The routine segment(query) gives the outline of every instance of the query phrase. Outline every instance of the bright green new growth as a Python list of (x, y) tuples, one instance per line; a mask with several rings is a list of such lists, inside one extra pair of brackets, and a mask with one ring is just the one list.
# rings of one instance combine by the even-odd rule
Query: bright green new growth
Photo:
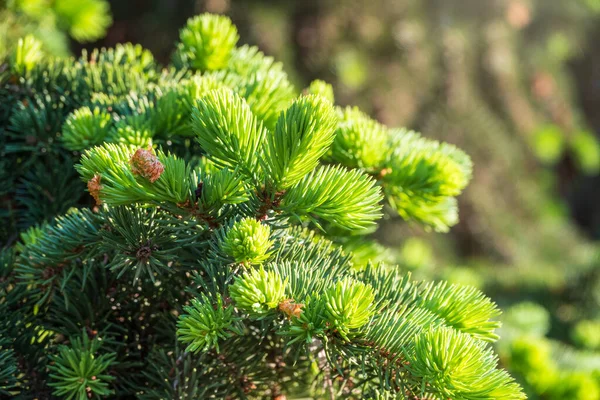
[(381, 217), (381, 212), (378, 204), (382, 199), (382, 194), (372, 178), (356, 170), (347, 170), (342, 167), (327, 166), (318, 168), (304, 178), (296, 185), (286, 192), (282, 199), (281, 209), (293, 215), (304, 216), (311, 219), (318, 217), (338, 227), (358, 232), (374, 226), (375, 220)]
[(229, 89), (219, 89), (210, 92), (196, 103), (192, 113), (192, 125), (198, 141), (201, 146), (208, 154), (211, 160), (218, 166), (234, 169), (239, 166), (242, 172), (251, 177), (258, 172), (257, 167), (259, 160), (257, 156), (262, 140), (266, 133), (260, 121), (255, 118), (245, 100)]
[(95, 147), (85, 152), (77, 168), (84, 181), (88, 182), (88, 189), (91, 193), (90, 183), (95, 177), (99, 177), (98, 195), (101, 200), (114, 205), (126, 205), (139, 202), (156, 202), (167, 201), (179, 204), (185, 203), (190, 196), (191, 186), (189, 180), (191, 172), (189, 166), (182, 160), (172, 155), (166, 155), (159, 150), (151, 162), (164, 167), (164, 173), (152, 170), (148, 173), (157, 173), (156, 180), (148, 179), (141, 175), (135, 173), (132, 163), (140, 150), (130, 146), (105, 143), (104, 145)]
[(332, 148), (331, 155), (332, 160), (354, 168), (376, 169), (381, 169), (383, 162), (387, 156), (385, 149), (388, 147), (389, 138), (389, 134), (384, 126), (373, 120), (356, 108), (349, 107), (340, 112), (340, 121)]
[(475, 341), (467, 335), (448, 328), (442, 328), (423, 333), (415, 340), (414, 349), (407, 359), (407, 367), (414, 375), (423, 379), (426, 385), (430, 386), (434, 391), (441, 393), (443, 397), (459, 400), (500, 399), (522, 399), (526, 397), (518, 391), (518, 387), (505, 371), (495, 369), (496, 357), (490, 348)]
[(375, 311), (374, 304), (375, 297), (372, 288), (368, 285), (350, 278), (347, 278), (342, 281), (337, 282), (335, 286), (326, 291), (323, 299), (326, 305), (326, 313), (333, 326), (344, 339), (348, 340), (351, 335), (352, 331), (363, 327), (369, 320)]
[(69, 400), (84, 400), (92, 398), (99, 399), (114, 393), (109, 387), (109, 383), (115, 379), (106, 372), (116, 357), (115, 353), (98, 354), (101, 344), (100, 339), (89, 339), (87, 333), (83, 332), (81, 337), (72, 338), (70, 346), (66, 345), (59, 346), (57, 354), (51, 357), (53, 362), (49, 367), (51, 381), (48, 385), (54, 388), (53, 394)]
[(19, 39), (16, 47), (11, 55), (11, 64), (14, 71), (15, 72), (22, 75), (31, 70), (43, 57), (42, 44), (30, 34), (22, 38)]
[[(60, 395), (111, 396), (115, 398), (244, 398), (305, 397), (390, 398), (523, 399), (522, 391), (498, 365), (487, 343), (495, 341), (498, 310), (491, 300), (475, 289), (452, 285), (415, 282), (398, 267), (377, 263), (382, 246), (367, 238), (383, 215), (405, 218), (444, 231), (457, 221), (456, 199), (471, 177), (471, 162), (465, 154), (453, 146), (428, 140), (415, 133), (387, 128), (355, 108), (336, 108), (331, 85), (316, 80), (299, 97), (280, 64), (251, 46), (236, 47), (237, 31), (226, 17), (203, 15), (188, 21), (177, 47), (176, 66), (161, 70), (150, 53), (138, 46), (124, 45), (87, 54), (77, 61), (43, 59), (31, 68), (11, 66), (11, 71), (22, 71), (18, 81), (33, 98), (14, 98), (9, 119), (11, 132), (29, 132), (47, 140), (50, 151), (77, 159), (76, 169), (98, 207), (75, 210), (24, 233), (14, 251), (2, 251), (0, 291), (7, 294), (0, 311), (12, 319), (0, 323), (1, 342), (0, 365), (10, 373), (10, 394), (36, 394), (37, 387), (52, 383)], [(102, 332), (103, 352), (58, 345), (60, 340), (81, 335), (81, 326), (86, 328), (84, 338)], [(63, 362), (70, 357), (84, 360), (85, 369)], [(46, 127), (63, 134), (60, 141), (48, 136)], [(66, 103), (57, 86), (74, 93)], [(46, 365), (64, 366), (48, 375)], [(29, 380), (22, 379), (32, 370), (41, 371)]]
[(77, 110), (68, 117), (63, 127), (63, 131), (62, 139), (66, 148), (70, 150), (77, 151), (83, 150), (96, 145), (103, 143), (109, 132), (111, 118), (109, 114), (96, 108), (92, 111), (89, 107), (84, 107)]
[(254, 269), (236, 278), (234, 283), (229, 290), (231, 298), (235, 301), (236, 306), (254, 316), (261, 317), (267, 315), (274, 309), (286, 298), (286, 282), (278, 275), (272, 271), (267, 271), (262, 267), (259, 269)]
[(101, 0), (54, 0), (54, 7), (62, 23), (69, 26), (69, 32), (72, 37), (79, 41), (92, 41), (101, 37), (112, 22), (112, 19), (109, 12), (109, 4)]
[(236, 28), (227, 17), (208, 14), (203, 14), (188, 20), (187, 25), (180, 33), (180, 43), (178, 47), (176, 56), (183, 62), (195, 69), (203, 71), (211, 71), (221, 69), (225, 67), (239, 38)]
[(334, 138), (335, 126), (337, 122), (332, 105), (319, 96), (304, 96), (297, 100), (286, 110), (280, 114), (273, 134), (268, 136), (264, 152), (264, 163), (270, 179), (276, 190), (286, 190), (298, 183), (305, 175), (315, 169), (319, 160), (329, 148)]
[(333, 87), (329, 84), (321, 80), (318, 79), (311, 82), (309, 86), (306, 90), (306, 93), (309, 94), (317, 95), (322, 97), (333, 104), (335, 100), (334, 95)]
[(448, 285), (445, 281), (437, 284), (431, 283), (424, 289), (423, 296), (420, 301), (419, 305), (443, 317), (448, 325), (479, 339), (486, 341), (496, 341), (499, 337), (493, 332), (500, 327), (500, 322), (490, 320), (499, 316), (500, 312), (496, 305), (488, 298), (475, 288), (455, 285)]
[(282, 335), (290, 338), (289, 344), (300, 343), (308, 344), (312, 343), (315, 338), (321, 338), (325, 337), (327, 328), (326, 309), (326, 304), (319, 296), (315, 295), (308, 298), (299, 316), (290, 318), (290, 324), (279, 332)]
[(470, 158), (460, 150), (451, 145), (425, 139), (415, 132), (409, 132), (402, 130), (391, 131), (390, 139), (394, 150), (390, 153), (387, 163), (389, 169), (382, 172), (382, 179), (384, 190), (391, 206), (405, 219), (414, 219), (430, 226), (439, 231), (447, 231), (449, 226), (454, 225), (458, 220), (455, 196), (459, 195), (469, 182), (472, 172), (472, 164)]
[(179, 340), (183, 343), (190, 343), (185, 350), (191, 352), (205, 352), (214, 347), (218, 353), (219, 349), (218, 342), (226, 339), (234, 334), (242, 334), (235, 329), (234, 307), (230, 306), (224, 306), (222, 298), (218, 295), (214, 305), (204, 294), (201, 299), (193, 299), (191, 306), (184, 307), (185, 314), (180, 317), (177, 323), (177, 333)]
[(224, 253), (233, 258), (235, 262), (241, 263), (258, 264), (269, 258), (269, 250), (274, 243), (270, 240), (270, 230), (269, 226), (261, 223), (261, 222), (251, 218), (246, 218), (237, 222), (228, 230), (220, 244), (221, 249)]

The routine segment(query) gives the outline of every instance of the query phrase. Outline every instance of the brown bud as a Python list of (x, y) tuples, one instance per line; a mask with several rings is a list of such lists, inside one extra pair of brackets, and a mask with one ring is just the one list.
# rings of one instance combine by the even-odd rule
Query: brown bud
[(159, 161), (158, 157), (151, 152), (151, 150), (142, 149), (138, 149), (130, 160), (131, 169), (134, 175), (139, 175), (147, 179), (152, 183), (159, 179), (164, 170), (163, 164)]
[(292, 318), (293, 316), (298, 318), (301, 315), (304, 304), (299, 304), (295, 303), (293, 299), (286, 299), (281, 302), (278, 307), (280, 311), (288, 315), (288, 318)]
[(94, 177), (87, 182), (87, 187), (89, 192), (95, 200), (97, 205), (101, 205), (102, 204), (102, 200), (100, 198), (100, 190), (102, 189), (101, 180), (101, 176), (97, 173)]

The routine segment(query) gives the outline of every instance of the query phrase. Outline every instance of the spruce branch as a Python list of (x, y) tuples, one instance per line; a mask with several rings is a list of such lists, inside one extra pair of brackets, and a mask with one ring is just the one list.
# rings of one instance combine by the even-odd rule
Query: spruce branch
[(389, 203), (404, 219), (409, 220), (413, 219), (430, 226), (439, 231), (446, 231), (458, 220), (455, 196), (459, 195), (470, 180), (472, 171), (472, 164), (469, 157), (454, 146), (425, 139), (416, 133), (403, 130), (392, 131), (391, 141), (394, 150), (390, 154), (387, 162), (389, 167), (381, 178), (383, 188)]
[(423, 392), (433, 391), (449, 398), (469, 400), (490, 399), (525, 399), (525, 395), (518, 391), (518, 386), (510, 376), (503, 370), (496, 369), (497, 358), (489, 347), (475, 341), (467, 335), (448, 328), (439, 328), (423, 333), (416, 338), (413, 350), (407, 354), (407, 368), (414, 376), (424, 379), (427, 385), (423, 387)]
[(210, 92), (198, 100), (192, 114), (192, 125), (198, 141), (209, 157), (218, 167), (234, 169), (239, 166), (241, 172), (245, 174), (248, 179), (255, 179), (260, 173), (257, 154), (259, 154), (260, 145), (266, 133), (265, 129), (252, 113), (246, 102), (231, 90), (219, 89)]
[(218, 340), (224, 340), (235, 334), (240, 334), (242, 333), (236, 325), (236, 320), (233, 315), (234, 310), (231, 305), (225, 306), (221, 297), (217, 296), (215, 303), (204, 295), (199, 299), (193, 299), (191, 306), (184, 307), (185, 314), (179, 317), (177, 334), (179, 341), (189, 344), (185, 351), (194, 352), (201, 351), (205, 352), (213, 347), (219, 352)]
[(186, 25), (180, 32), (180, 40), (175, 57), (176, 62), (189, 65), (193, 68), (203, 71), (219, 70), (226, 66), (233, 50), (239, 38), (236, 28), (227, 17), (209, 14), (203, 14), (189, 19)]
[(167, 155), (160, 151), (155, 155), (152, 150), (136, 149), (130, 146), (105, 143), (104, 145), (94, 147), (83, 154), (81, 161), (76, 167), (83, 180), (88, 182), (88, 190), (97, 198), (111, 205), (128, 205), (133, 203), (154, 202), (162, 202), (183, 205), (189, 201), (192, 193), (191, 172), (187, 162), (172, 155)]
[(192, 182), (198, 182), (194, 191), (196, 197), (198, 210), (203, 215), (218, 219), (225, 218), (227, 212), (221, 212), (224, 206), (242, 204), (246, 202), (250, 199), (247, 186), (237, 170), (230, 170), (226, 168), (212, 172), (207, 167), (198, 171), (193, 171), (192, 178)]
[(53, 364), (49, 365), (51, 381), (49, 385), (54, 388), (53, 393), (58, 396), (63, 396), (67, 399), (85, 400), (91, 398), (99, 398), (109, 395), (114, 392), (109, 389), (109, 384), (115, 378), (105, 372), (115, 359), (116, 354), (108, 353), (97, 356), (102, 343), (97, 339), (90, 340), (85, 332), (80, 337), (72, 339), (71, 346), (61, 345), (58, 349), (58, 354), (52, 357)]
[(362, 231), (373, 226), (375, 220), (381, 217), (379, 202), (383, 199), (380, 190), (369, 176), (357, 170), (347, 170), (338, 166), (317, 167), (313, 172), (306, 176), (297, 184), (289, 189), (282, 198), (280, 209), (288, 214), (299, 218), (306, 217), (317, 222), (317, 218), (322, 219), (340, 228), (358, 232)]
[(134, 285), (141, 277), (149, 278), (153, 282), (168, 277), (183, 248), (191, 246), (198, 246), (202, 244), (201, 231), (180, 229), (176, 238), (172, 236), (170, 230), (175, 221), (167, 213), (154, 209), (148, 209), (129, 207), (116, 207), (108, 210), (105, 217), (106, 225), (100, 232), (102, 240), (101, 247), (107, 252), (118, 251), (107, 266), (118, 273), (117, 279), (127, 272), (132, 272)]
[(327, 319), (331, 322), (333, 327), (341, 337), (348, 341), (352, 337), (353, 331), (358, 330), (366, 324), (374, 313), (374, 298), (373, 290), (370, 286), (347, 277), (325, 292), (323, 300), (326, 305), (326, 311)]
[(437, 284), (430, 283), (423, 288), (419, 305), (433, 312), (443, 318), (445, 323), (461, 331), (469, 334), (483, 341), (495, 341), (500, 337), (493, 332), (501, 325), (499, 321), (492, 321), (491, 319), (499, 316), (500, 312), (496, 305), (479, 291), (473, 287), (450, 285), (445, 282), (441, 282)]
[(269, 250), (274, 243), (270, 240), (270, 230), (269, 226), (262, 223), (251, 218), (245, 218), (235, 223), (224, 235), (220, 243), (220, 247), (221, 251), (231, 257), (238, 263), (259, 264), (268, 259), (270, 255)]
[(264, 318), (273, 312), (286, 297), (286, 290), (287, 282), (281, 279), (281, 277), (272, 271), (266, 271), (262, 266), (258, 269), (253, 269), (236, 278), (235, 282), (230, 288), (229, 292), (237, 307), (257, 318)]
[(357, 108), (348, 107), (338, 111), (340, 119), (329, 158), (333, 161), (347, 166), (353, 168), (362, 168), (370, 170), (381, 170), (389, 153), (394, 147), (389, 147), (389, 133), (386, 127), (371, 119)]
[(88, 107), (84, 107), (77, 110), (69, 116), (63, 126), (62, 135), (62, 139), (67, 149), (77, 151), (83, 150), (93, 146), (101, 144), (107, 136), (110, 128), (110, 121), (111, 119), (109, 114), (95, 107), (93, 111)]
[[(0, 143), (11, 161), (0, 164), (19, 169), (17, 178), (3, 173), (0, 194), (9, 193), (9, 217), (24, 226), (42, 217), (49, 221), (24, 232), (13, 250), (0, 254), (0, 314), (10, 316), (0, 324), (0, 363), (9, 373), (0, 373), (0, 392), (17, 386), (23, 395), (72, 397), (159, 398), (367, 397), (377, 395), (385, 398), (522, 399), (522, 391), (500, 368), (487, 342), (496, 340), (498, 306), (476, 289), (442, 283), (415, 282), (397, 267), (373, 261), (387, 256), (380, 245), (362, 235), (375, 230), (384, 200), (403, 217), (444, 231), (457, 220), (456, 200), (470, 179), (472, 166), (468, 156), (453, 146), (428, 140), (413, 132), (388, 128), (355, 108), (335, 108), (332, 86), (315, 80), (299, 98), (282, 65), (252, 46), (236, 47), (238, 32), (227, 17), (205, 14), (190, 20), (181, 32), (174, 65), (161, 70), (148, 50), (129, 44), (90, 52), (75, 60), (40, 58), (34, 43), (22, 42), (9, 70), (15, 81), (2, 84), (3, 93), (9, 93), (9, 105), (0, 114), (7, 127)], [(98, 206), (53, 219), (60, 206), (39, 207), (40, 199), (52, 198), (63, 207), (87, 204), (78, 200), (83, 185), (66, 185), (69, 173), (52, 180), (57, 165), (66, 172), (74, 164)], [(555, 393), (574, 393), (582, 384), (575, 375)]]
[(11, 65), (13, 72), (20, 75), (24, 75), (34, 67), (42, 58), (44, 54), (42, 50), (42, 43), (38, 41), (33, 35), (29, 35), (19, 39), (17, 45), (10, 56)]
[(295, 89), (283, 69), (283, 65), (263, 53), (255, 46), (244, 45), (233, 50), (231, 59), (226, 69), (218, 74), (225, 83), (245, 98), (253, 112), (265, 125), (270, 130), (274, 129), (281, 111), (287, 108), (296, 95)]
[(319, 160), (327, 151), (333, 140), (336, 121), (333, 107), (321, 97), (313, 96), (304, 96), (297, 100), (286, 110), (280, 114), (275, 130), (272, 135), (267, 135), (267, 142), (264, 149), (264, 164), (266, 172), (276, 191), (286, 190), (298, 183), (303, 177), (315, 169)]

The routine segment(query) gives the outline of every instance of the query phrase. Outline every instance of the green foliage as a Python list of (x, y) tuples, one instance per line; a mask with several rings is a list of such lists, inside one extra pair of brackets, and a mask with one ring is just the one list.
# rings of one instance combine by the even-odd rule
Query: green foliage
[(264, 163), (269, 177), (272, 181), (276, 190), (287, 190), (301, 181), (303, 177), (315, 169), (319, 160), (326, 153), (334, 138), (334, 132), (336, 120), (332, 106), (320, 96), (304, 96), (297, 100), (286, 110), (281, 113), (274, 131), (272, 135), (267, 136), (267, 144), (264, 151), (265, 155)]
[[(237, 31), (226, 17), (203, 15), (191, 20), (183, 30), (175, 59), (178, 67), (160, 70), (151, 55), (139, 46), (127, 45), (92, 52), (77, 60), (44, 60), (17, 77), (18, 92), (8, 83), (2, 87), (11, 98), (3, 129), (10, 133), (2, 151), (12, 155), (8, 164), (22, 171), (42, 161), (53, 165), (51, 154), (64, 156), (68, 168), (72, 162), (96, 204), (74, 201), (82, 207), (27, 230), (2, 267), (1, 289), (8, 300), (0, 302), (0, 311), (13, 319), (0, 327), (12, 352), (0, 360), (8, 365), (9, 384), (31, 397), (46, 395), (42, 388), (51, 386), (56, 396), (79, 398), (110, 396), (114, 398), (263, 398), (281, 395), (318, 398), (336, 393), (348, 398), (382, 397), (407, 396), (466, 399), (523, 398), (521, 390), (498, 365), (487, 343), (496, 339), (498, 307), (478, 290), (454, 285), (415, 282), (398, 267), (372, 263), (383, 246), (367, 236), (382, 216), (384, 199), (403, 217), (446, 230), (457, 215), (446, 216), (471, 176), (470, 159), (455, 147), (421, 138), (418, 134), (389, 129), (353, 107), (336, 113), (330, 85), (315, 81), (299, 98), (280, 65), (251, 46), (236, 47)], [(34, 135), (30, 144), (23, 135)]]
[(29, 71), (40, 61), (43, 56), (42, 47), (41, 43), (32, 36), (28, 35), (19, 39), (16, 47), (11, 55), (11, 64), (14, 71), (18, 74), (23, 75), (28, 71)]
[(0, 341), (0, 394), (4, 396), (10, 396), (12, 390), (14, 390), (16, 386), (16, 379), (15, 374), (17, 371), (17, 361), (13, 350), (10, 346), (9, 340), (3, 337)]
[(115, 207), (108, 211), (105, 218), (106, 225), (100, 232), (102, 247), (109, 251), (118, 251), (107, 266), (118, 273), (116, 278), (120, 278), (126, 273), (133, 272), (133, 284), (144, 278), (148, 278), (153, 281), (167, 277), (181, 249), (198, 243), (198, 233), (191, 229), (187, 231), (183, 230), (176, 239), (169, 234), (169, 226), (175, 222), (170, 215), (155, 209), (151, 209), (124, 207)]
[(292, 318), (288, 326), (284, 327), (279, 333), (290, 338), (289, 345), (292, 345), (298, 342), (308, 345), (316, 338), (320, 338), (325, 337), (325, 333), (327, 328), (327, 319), (324, 317), (326, 312), (326, 303), (317, 296), (312, 296), (306, 301), (299, 316)]
[(255, 47), (245, 45), (234, 50), (228, 67), (215, 75), (246, 99), (254, 114), (263, 121), (266, 127), (273, 130), (279, 117), (280, 112), (288, 107), (290, 102), (295, 98), (296, 91), (289, 81), (281, 63), (275, 62), (273, 58), (266, 56)]
[(470, 180), (472, 172), (472, 164), (470, 158), (460, 150), (451, 145), (425, 139), (415, 132), (409, 132), (402, 130), (393, 131), (391, 141), (395, 144), (393, 153), (389, 157), (389, 169), (382, 178), (384, 190), (391, 205), (406, 219), (414, 219), (428, 225), (439, 231), (445, 231), (456, 222), (456, 208), (453, 197), (459, 195)]
[(286, 281), (282, 280), (281, 277), (272, 271), (267, 271), (262, 267), (259, 269), (253, 269), (236, 278), (235, 282), (230, 288), (230, 294), (236, 305), (241, 309), (255, 316), (261, 317), (269, 314), (272, 310), (276, 309), (279, 305), (286, 297)]
[(327, 319), (343, 338), (347, 340), (351, 337), (352, 331), (361, 328), (367, 323), (374, 313), (374, 294), (372, 288), (368, 285), (348, 278), (342, 281), (338, 281), (336, 285), (325, 292), (323, 300), (325, 302)]
[(189, 181), (190, 171), (186, 162), (172, 155), (166, 155), (159, 150), (155, 156), (150, 150), (138, 149), (124, 145), (105, 144), (86, 151), (82, 156), (81, 163), (77, 168), (81, 175), (83, 180), (88, 182), (88, 191), (100, 200), (116, 205), (125, 205), (136, 202), (169, 201), (176, 203), (185, 203), (190, 195), (191, 185)]
[(241, 263), (258, 264), (269, 258), (269, 250), (274, 243), (270, 240), (270, 227), (262, 223), (251, 218), (245, 218), (235, 223), (226, 233), (220, 245), (222, 251), (233, 258), (235, 262)]
[(332, 160), (354, 168), (358, 167), (369, 169), (381, 169), (387, 154), (389, 135), (385, 127), (370, 118), (357, 108), (348, 107), (341, 112), (340, 123), (337, 130), (334, 143), (332, 147), (331, 156)]
[(328, 83), (318, 79), (312, 81), (306, 91), (307, 94), (311, 94), (320, 96), (327, 100), (333, 104), (335, 99), (334, 98), (334, 94), (333, 87)]
[(305, 217), (312, 219), (317, 217), (343, 229), (358, 231), (373, 227), (375, 220), (381, 216), (378, 205), (382, 198), (381, 193), (374, 180), (356, 170), (347, 170), (341, 167), (334, 167), (328, 166), (318, 168), (304, 178), (296, 185), (288, 190), (282, 198), (281, 209), (300, 218)]
[(203, 14), (189, 19), (185, 27), (180, 31), (180, 43), (177, 49), (176, 59), (178, 58), (195, 69), (206, 71), (218, 70), (224, 68), (227, 64), (234, 48), (239, 38), (236, 28), (227, 17), (209, 14)]
[(496, 341), (499, 337), (493, 332), (500, 326), (500, 322), (490, 320), (500, 315), (500, 311), (495, 304), (478, 290), (474, 288), (465, 286), (448, 285), (445, 281), (437, 284), (431, 283), (425, 287), (420, 305), (425, 308), (444, 318), (445, 322), (449, 325), (476, 338), (486, 341)]
[(110, 115), (96, 108), (92, 111), (89, 107), (84, 107), (77, 110), (68, 117), (63, 127), (62, 139), (66, 148), (70, 150), (77, 151), (83, 150), (93, 146), (103, 143), (109, 131)]
[(68, 26), (70, 35), (76, 40), (81, 41), (93, 41), (103, 36), (108, 26), (112, 23), (112, 19), (109, 13), (109, 4), (101, 0), (56, 0), (54, 3), (54, 8), (57, 14), (60, 24)]
[(248, 194), (246, 190), (244, 182), (237, 171), (232, 171), (226, 168), (212, 173), (203, 172), (201, 177), (193, 179), (194, 182), (200, 179), (200, 183), (202, 188), (201, 193), (198, 199), (198, 206), (201, 212), (208, 214), (214, 214), (226, 204), (233, 205), (243, 203), (249, 200)]
[[(79, 42), (89, 42), (102, 38), (112, 21), (108, 2), (104, 0), (58, 0), (54, 1), (42, 0), (11, 0), (2, 3), (0, 10), (0, 60), (9, 54), (28, 52), (27, 56), (32, 63), (35, 59), (40, 60), (40, 50), (47, 55), (65, 56), (69, 54), (69, 36)], [(23, 42), (20, 38), (25, 38)]]
[(193, 299), (191, 306), (184, 307), (185, 314), (180, 316), (177, 324), (178, 328), (177, 333), (179, 341), (189, 344), (186, 350), (190, 352), (207, 351), (214, 347), (218, 353), (219, 350), (218, 341), (227, 339), (233, 334), (242, 334), (242, 332), (236, 331), (235, 325), (235, 318), (233, 317), (234, 309), (231, 305), (224, 307), (222, 298), (218, 296), (215, 304), (205, 296), (200, 299)]
[(446, 397), (454, 399), (526, 399), (524, 395), (518, 392), (517, 386), (506, 372), (492, 367), (495, 363), (495, 357), (490, 349), (475, 341), (467, 335), (445, 327), (420, 334), (415, 341), (414, 350), (408, 357), (408, 368), (415, 376), (423, 378), (429, 387), (424, 387), (423, 391), (432, 389)]
[(585, 320), (579, 322), (574, 328), (572, 334), (573, 339), (575, 343), (584, 348), (592, 350), (600, 350), (600, 335), (597, 333), (600, 332), (600, 321), (589, 320)]
[(260, 144), (266, 133), (260, 121), (255, 118), (245, 100), (229, 89), (221, 89), (210, 92), (196, 103), (192, 115), (192, 124), (197, 140), (213, 162), (220, 167), (236, 168), (238, 166), (249, 177), (254, 177), (258, 172), (258, 153)]
[(82, 400), (93, 398), (100, 398), (114, 393), (109, 388), (109, 383), (115, 378), (106, 372), (115, 358), (115, 353), (98, 354), (101, 344), (100, 339), (89, 339), (85, 332), (80, 338), (73, 338), (70, 345), (59, 345), (57, 354), (51, 357), (53, 363), (49, 366), (51, 373), (49, 386), (54, 388), (53, 394), (69, 400), (73, 399)]

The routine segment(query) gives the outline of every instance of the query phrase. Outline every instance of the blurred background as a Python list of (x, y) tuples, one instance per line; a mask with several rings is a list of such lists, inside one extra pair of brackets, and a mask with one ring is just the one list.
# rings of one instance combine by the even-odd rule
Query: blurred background
[(338, 105), (354, 104), (384, 123), (421, 131), (425, 136), (453, 143), (471, 155), (475, 164), (474, 179), (460, 199), (460, 223), (447, 234), (435, 234), (395, 219), (385, 220), (375, 239), (391, 250), (372, 249), (363, 256), (395, 261), (418, 277), (443, 279), (480, 287), (506, 310), (501, 340), (498, 345), (502, 363), (525, 385), (530, 398), (600, 400), (600, 263), (598, 258), (600, 227), (600, 0), (229, 0), (1, 0), (0, 5), (0, 59), (10, 52), (19, 37), (30, 34), (42, 41), (46, 52), (62, 56), (123, 42), (139, 43), (167, 65), (180, 29), (189, 17), (205, 11), (228, 14), (239, 28), (242, 43), (254, 44), (280, 61), (299, 88), (318, 78), (333, 83)]

